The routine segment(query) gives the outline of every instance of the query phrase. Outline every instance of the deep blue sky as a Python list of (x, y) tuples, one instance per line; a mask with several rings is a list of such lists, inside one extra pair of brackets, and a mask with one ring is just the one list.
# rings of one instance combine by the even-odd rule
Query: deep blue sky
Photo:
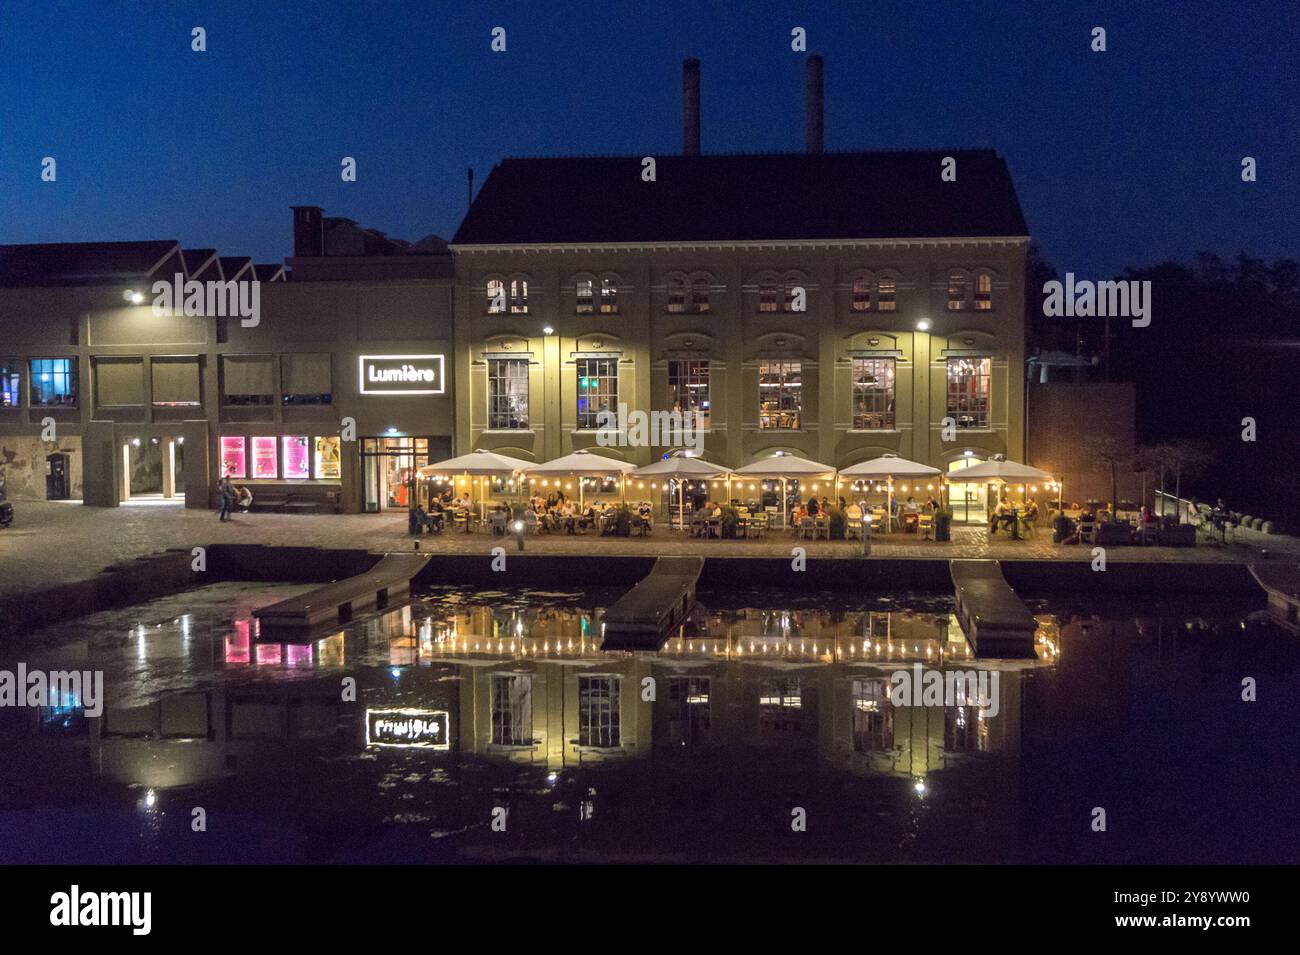
[[(826, 56), (827, 149), (993, 146), (1008, 158), (1032, 232), (1059, 269), (1094, 275), (1197, 251), (1300, 256), (1300, 3), (1288, 2), (872, 2), (592, 3), (364, 2), (66, 2), (0, 0), (0, 243), (165, 238), (273, 262), (291, 253), (290, 204), (316, 204), (402, 238), (452, 234), (465, 208), (465, 168), (474, 166), (478, 184), (503, 156), (680, 151), (680, 63), (687, 55), (701, 58), (704, 151), (797, 150), (803, 146), (803, 55), (790, 51), (790, 27), (806, 27), (811, 51)], [(1244, 154), (1258, 158), (1260, 182), (1243, 185), (1238, 171)], [(339, 162), (345, 154), (358, 158), (359, 182), (341, 183)], [(48, 154), (58, 160), (58, 183), (40, 182), (40, 160)], [(190, 52), (190, 28), (207, 28), (209, 53)], [(1108, 29), (1108, 53), (1089, 51), (1090, 28)], [(489, 51), (490, 29), (508, 30), (508, 53)]]

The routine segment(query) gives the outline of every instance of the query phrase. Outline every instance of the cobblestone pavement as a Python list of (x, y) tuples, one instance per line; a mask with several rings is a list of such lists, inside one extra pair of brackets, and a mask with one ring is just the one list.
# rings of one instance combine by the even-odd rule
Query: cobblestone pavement
[[(90, 508), (78, 503), (16, 501), (16, 523), (0, 532), (0, 593), (22, 592), (93, 576), (109, 564), (168, 549), (231, 542), (361, 548), (379, 551), (411, 551), (404, 514), (324, 515), (242, 514), (220, 524), (214, 512), (144, 502), (114, 509)], [(526, 546), (529, 553), (562, 554), (785, 556), (795, 544), (806, 548), (810, 557), (858, 557), (861, 548), (857, 541), (797, 541), (787, 532), (773, 532), (763, 541), (699, 539), (659, 527), (648, 538), (604, 538), (591, 533), (582, 536), (544, 535), (529, 537)], [(1055, 545), (1041, 528), (1035, 539), (1017, 542), (1001, 538), (990, 542), (986, 528), (957, 526), (951, 542), (918, 541), (910, 535), (896, 534), (873, 539), (872, 556), (895, 558), (970, 558), (1088, 560), (1092, 555), (1089, 547)], [(1300, 560), (1300, 539), (1243, 532), (1235, 543), (1188, 548), (1112, 547), (1107, 549), (1107, 561), (1250, 561), (1265, 546), (1275, 558)], [(423, 550), (441, 553), (485, 553), (502, 540), (482, 533), (449, 532), (421, 538)]]

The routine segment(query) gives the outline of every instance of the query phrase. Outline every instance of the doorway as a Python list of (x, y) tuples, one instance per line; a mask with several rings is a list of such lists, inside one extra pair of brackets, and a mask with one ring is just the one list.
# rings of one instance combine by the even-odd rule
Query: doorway
[[(965, 524), (982, 524), (988, 521), (986, 485), (982, 484), (949, 484), (949, 500), (953, 513), (953, 522)], [(983, 459), (972, 455), (960, 457), (948, 463), (948, 474), (953, 474), (983, 461)]]

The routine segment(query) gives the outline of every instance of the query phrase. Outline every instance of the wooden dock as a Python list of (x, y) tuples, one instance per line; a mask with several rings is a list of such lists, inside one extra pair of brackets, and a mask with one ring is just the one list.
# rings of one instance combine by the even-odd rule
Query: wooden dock
[(369, 571), (322, 586), (305, 593), (254, 611), (262, 629), (301, 630), (349, 622), (357, 612), (371, 609), (382, 611), (404, 601), (409, 595), (411, 581), (429, 561), (429, 555), (407, 554), (384, 555)]
[(604, 612), (603, 650), (659, 650), (672, 632), (685, 621), (696, 603), (696, 585), (704, 564), (703, 557), (659, 557), (650, 573)]
[(1036, 656), (1035, 645), (1036, 621), (1026, 606), (1006, 581), (997, 561), (960, 559), (950, 561), (950, 573), (956, 589), (957, 614), (962, 627), (977, 657), (1014, 658), (1031, 658)]
[(1300, 566), (1284, 563), (1251, 563), (1247, 568), (1256, 581), (1267, 592), (1269, 619), (1292, 633), (1300, 633)]

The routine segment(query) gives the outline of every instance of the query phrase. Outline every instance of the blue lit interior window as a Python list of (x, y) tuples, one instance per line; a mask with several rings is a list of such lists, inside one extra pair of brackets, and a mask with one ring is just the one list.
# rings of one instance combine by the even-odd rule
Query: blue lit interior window
[(32, 359), (30, 363), (31, 369), (31, 405), (36, 406), (76, 405), (76, 370), (75, 359), (61, 358), (57, 359)]
[(11, 360), (0, 359), (0, 407), (12, 408), (20, 406), (20, 375), (17, 363)]

